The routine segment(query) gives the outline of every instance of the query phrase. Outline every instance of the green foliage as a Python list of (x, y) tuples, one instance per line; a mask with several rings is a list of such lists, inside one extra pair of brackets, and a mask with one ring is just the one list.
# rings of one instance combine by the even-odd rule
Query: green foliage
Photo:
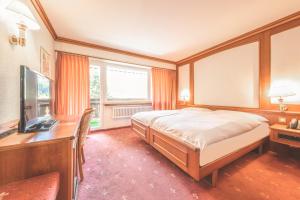
[(100, 127), (100, 119), (98, 118), (93, 118), (92, 120), (91, 118), (90, 125), (91, 128), (96, 128)]
[(90, 70), (90, 98), (93, 99), (100, 99), (100, 68), (98, 67), (92, 67), (91, 65)]

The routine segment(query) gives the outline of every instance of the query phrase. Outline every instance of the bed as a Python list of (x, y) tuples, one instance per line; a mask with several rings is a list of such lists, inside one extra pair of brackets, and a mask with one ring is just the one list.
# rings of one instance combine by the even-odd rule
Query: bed
[(140, 112), (136, 114), (131, 117), (131, 124), (132, 130), (136, 133), (147, 143), (149, 143), (150, 139), (150, 132), (149, 128), (153, 121), (158, 118), (161, 117), (178, 113), (178, 110), (164, 110), (160, 111), (156, 111)]
[(185, 109), (173, 110), (167, 110), (153, 111), (141, 112), (137, 113), (131, 117), (131, 126), (135, 133), (137, 133), (146, 143), (150, 143), (150, 127), (155, 120), (161, 117), (171, 116), (172, 115), (176, 115), (182, 113), (182, 114), (187, 112), (191, 113), (198, 112), (210, 112), (211, 110), (204, 108), (183, 108)]
[[(132, 120), (132, 127), (136, 133), (135, 122), (145, 130), (147, 129), (148, 138), (147, 142), (162, 154), (197, 181), (211, 174), (211, 184), (215, 187), (217, 182), (218, 172), (220, 168), (244, 155), (249, 152), (257, 148), (261, 154), (263, 145), (269, 133), (268, 123), (266, 119), (260, 116), (246, 113), (227, 111), (195, 112), (177, 111), (172, 114), (159, 116), (154, 118), (151, 123), (145, 124), (136, 121), (137, 115)], [(219, 137), (210, 137), (214, 134)], [(236, 125), (240, 131), (236, 131)]]

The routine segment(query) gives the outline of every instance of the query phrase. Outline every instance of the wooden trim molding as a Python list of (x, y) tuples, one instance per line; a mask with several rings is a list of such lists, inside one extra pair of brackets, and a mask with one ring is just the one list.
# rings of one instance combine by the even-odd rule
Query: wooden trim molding
[(160, 62), (172, 64), (176, 65), (176, 62), (151, 56), (146, 55), (132, 52), (118, 49), (104, 46), (92, 43), (77, 40), (63, 37), (59, 36), (55, 31), (42, 5), (39, 0), (31, 0), (32, 3), (37, 12), (50, 33), (55, 41), (60, 42), (77, 45), (80, 46), (97, 49), (107, 51), (109, 52), (121, 54), (129, 56), (151, 60)]
[(55, 41), (58, 37), (48, 17), (45, 12), (45, 11), (42, 6), (39, 0), (31, 0), (32, 3), (35, 9), (41, 18), (46, 27), (52, 36), (52, 37)]
[(120, 60), (103, 58), (103, 57), (92, 56), (87, 54), (82, 54), (70, 52), (65, 51), (55, 50), (56, 53), (60, 52), (61, 53), (80, 56), (85, 56), (93, 59), (102, 60), (104, 62), (113, 62), (123, 64), (123, 65), (126, 64), (133, 66), (147, 67), (152, 69), (152, 68), (156, 69), (154, 68), (161, 69), (166, 69), (176, 71), (176, 69), (172, 69), (159, 67), (155, 67), (149, 66), (141, 65), (134, 63), (124, 61)]
[[(39, 0), (31, 0), (33, 5), (36, 10), (47, 28), (55, 41), (86, 47), (97, 49), (120, 54), (152, 60), (172, 64), (176, 64), (177, 66), (195, 62), (205, 55), (213, 54), (219, 51), (222, 51), (222, 49), (227, 47), (232, 44), (237, 45), (238, 42), (250, 37), (266, 31), (273, 29), (272, 35), (273, 34), (279, 31), (280, 32), (282, 28), (276, 29), (278, 26), (283, 25), (294, 20), (300, 19), (300, 11), (299, 11), (288, 16), (251, 31), (234, 38), (205, 50), (193, 55), (178, 61), (173, 61), (159, 58), (151, 56), (145, 55), (123, 50), (118, 49), (104, 46), (92, 43), (77, 40), (58, 36), (53, 27), (43, 7)], [(293, 25), (297, 27), (297, 22)]]
[(271, 66), (271, 56), (270, 58), (271, 50), (270, 31), (268, 31), (263, 34), (263, 38), (260, 40), (259, 47), (259, 52), (260, 56), (259, 63), (260, 61), (259, 68), (259, 107), (264, 109), (270, 100), (268, 96), (268, 91), (270, 87)]
[[(265, 46), (264, 53), (266, 59), (263, 66), (264, 68), (264, 73), (266, 74), (262, 75), (262, 76), (260, 80), (265, 83), (264, 88), (260, 88), (265, 91), (265, 93), (261, 100), (262, 100), (262, 107), (266, 109), (278, 109), (278, 104), (273, 104), (272, 105), (271, 100), (267, 95), (267, 90), (268, 92), (270, 87), (271, 81), (271, 69), (272, 65), (271, 60), (271, 36), (288, 30), (294, 28), (298, 26), (300, 26), (300, 17), (298, 18), (293, 20), (289, 22), (276, 27), (276, 28), (270, 30), (266, 32), (265, 31), (265, 36), (263, 41)], [(298, 104), (288, 104), (288, 109), (292, 111), (300, 111), (300, 105)]]
[(121, 54), (129, 56), (137, 57), (146, 59), (151, 60), (167, 63), (176, 65), (176, 62), (159, 58), (154, 57), (136, 53), (122, 50), (114, 48), (104, 46), (96, 44), (72, 39), (58, 36), (56, 39), (57, 42), (61, 42), (65, 43), (72, 44), (85, 47), (107, 51), (109, 52)]
[[(110, 52), (131, 56), (152, 60), (172, 64), (176, 64), (177, 66), (195, 62), (195, 61), (200, 59), (204, 55), (213, 54), (218, 51), (222, 51), (222, 48), (227, 47), (232, 44), (236, 44), (240, 41), (263, 32), (273, 29), (272, 35), (276, 33), (276, 32), (280, 32), (282, 28), (276, 29), (279, 26), (295, 20), (300, 19), (300, 11), (299, 11), (288, 16), (280, 19), (261, 27), (224, 42), (205, 50), (183, 59), (176, 62), (151, 56), (149, 56), (132, 52), (118, 49), (104, 46), (77, 40), (58, 36), (53, 27), (43, 7), (39, 0), (31, 0), (33, 5), (36, 10), (47, 28), (55, 41), (67, 43), (91, 48), (98, 49)], [(297, 26), (298, 22), (295, 22), (294, 26)]]
[(292, 21), (295, 20), (300, 19), (300, 11), (297, 12), (292, 14), (286, 17), (280, 19), (268, 24), (254, 30), (246, 33), (234, 38), (219, 44), (203, 51), (197, 53), (184, 59), (180, 60), (176, 62), (176, 65), (182, 65), (190, 63), (200, 59), (203, 55), (214, 52), (229, 45), (236, 43), (242, 40), (261, 33), (269, 30)]
[(300, 112), (293, 111), (281, 112), (277, 109), (276, 110), (272, 110), (257, 108), (234, 107), (226, 106), (205, 105), (182, 105), (178, 104), (177, 106), (177, 110), (178, 109), (189, 107), (194, 107), (207, 108), (213, 110), (228, 110), (235, 111), (246, 112), (255, 114), (263, 116), (267, 119), (268, 119), (270, 124), (273, 124), (278, 122), (278, 118), (281, 117), (286, 118), (287, 123), (288, 122), (293, 118), (299, 118), (300, 116)]

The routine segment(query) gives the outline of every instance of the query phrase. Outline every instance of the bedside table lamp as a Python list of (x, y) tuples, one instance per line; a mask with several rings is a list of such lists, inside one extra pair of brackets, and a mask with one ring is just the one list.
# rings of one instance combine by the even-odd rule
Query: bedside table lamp
[(181, 91), (180, 96), (180, 101), (181, 99), (184, 103), (185, 105), (186, 103), (189, 99), (189, 90), (187, 89), (185, 89)]
[(279, 102), (279, 110), (282, 112), (286, 111), (288, 109), (287, 105), (284, 104), (284, 97), (292, 96), (296, 95), (294, 91), (292, 91), (290, 87), (286, 85), (282, 85), (280, 86), (272, 86), (269, 92), (269, 97), (277, 97)]

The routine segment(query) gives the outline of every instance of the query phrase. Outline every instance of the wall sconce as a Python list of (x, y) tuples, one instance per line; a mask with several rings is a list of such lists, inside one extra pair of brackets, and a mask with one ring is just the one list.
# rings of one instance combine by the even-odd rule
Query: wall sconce
[(186, 103), (189, 99), (190, 93), (189, 95), (189, 90), (187, 89), (183, 89), (180, 94), (180, 101), (181, 99), (184, 103), (185, 105)]
[(18, 36), (14, 35), (10, 36), (9, 41), (11, 45), (18, 45), (22, 46), (22, 47), (26, 45), (26, 31), (27, 29), (32, 30), (36, 30), (40, 29), (40, 27), (30, 10), (25, 4), (17, 0), (14, 0), (9, 2), (5, 8), (5, 13), (7, 20), (8, 21), (14, 23), (18, 25), (19, 34)]
[(297, 94), (288, 86), (286, 85), (281, 85), (279, 86), (272, 86), (269, 92), (269, 97), (274, 97), (278, 98), (279, 106), (279, 110), (282, 112), (287, 111), (288, 109), (287, 105), (284, 104), (284, 97), (293, 96)]

